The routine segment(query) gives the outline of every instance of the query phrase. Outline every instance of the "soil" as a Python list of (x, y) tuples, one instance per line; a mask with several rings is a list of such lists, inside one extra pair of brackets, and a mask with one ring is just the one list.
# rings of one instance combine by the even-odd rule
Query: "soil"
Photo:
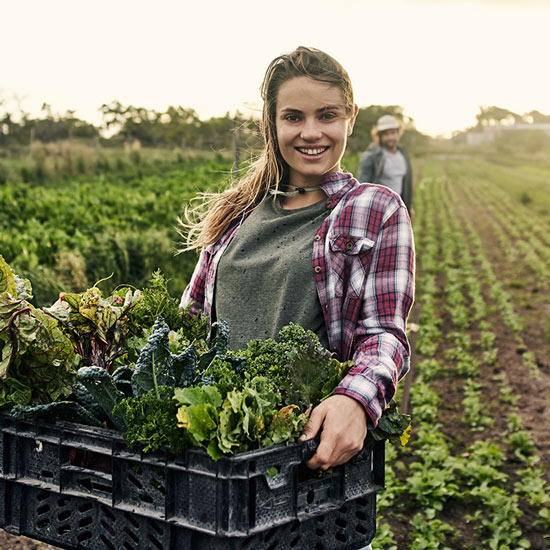
[(58, 550), (57, 547), (51, 546), (41, 542), (25, 537), (12, 535), (1, 529), (0, 530), (0, 550)]

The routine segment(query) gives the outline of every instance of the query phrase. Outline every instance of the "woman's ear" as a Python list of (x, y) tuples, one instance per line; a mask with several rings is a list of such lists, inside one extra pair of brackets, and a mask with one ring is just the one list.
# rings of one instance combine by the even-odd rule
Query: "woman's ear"
[(358, 107), (355, 103), (353, 109), (353, 113), (351, 116), (349, 120), (347, 135), (350, 136), (352, 133), (355, 122), (358, 112)]

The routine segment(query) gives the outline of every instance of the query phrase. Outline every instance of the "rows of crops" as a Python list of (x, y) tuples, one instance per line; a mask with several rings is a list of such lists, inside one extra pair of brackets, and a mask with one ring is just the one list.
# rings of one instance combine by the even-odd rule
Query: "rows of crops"
[(515, 167), (515, 185), (506, 171), (487, 162), (431, 159), (423, 164), (415, 202), (415, 232), (418, 256), (417, 308), (420, 318), (410, 398), (415, 433), (408, 448), (387, 450), (387, 492), (378, 500), (381, 520), (374, 545), (375, 549), (487, 549), (546, 548), (550, 538), (550, 488), (546, 467), (550, 458), (549, 445), (550, 439), (548, 393), (550, 386), (550, 365), (547, 358), (550, 336), (548, 324), (550, 265), (548, 254), (548, 201), (541, 192), (544, 173)]
[(200, 191), (214, 187), (228, 177), (230, 163), (189, 161), (178, 167), (156, 174), (144, 174), (113, 170), (105, 174), (37, 184), (7, 182), (0, 186), (0, 250), (5, 259), (18, 273), (31, 279), (38, 305), (48, 305), (55, 301), (60, 291), (83, 291), (101, 279), (113, 275), (105, 285), (111, 289), (121, 283), (142, 287), (154, 270), (160, 268), (171, 281), (171, 290), (176, 294), (181, 293), (192, 272), (197, 256), (193, 253), (174, 256), (177, 246), (176, 218), (181, 215), (184, 202)]
[[(550, 542), (550, 404), (550, 362), (550, 164), (509, 159), (431, 158), (416, 161), (419, 174), (414, 200), (414, 223), (418, 262), (417, 299), (413, 316), (419, 327), (410, 337), (416, 345), (409, 404), (415, 430), (407, 448), (387, 448), (387, 489), (378, 499), (379, 521), (374, 550), (488, 549), (507, 550), (520, 548), (545, 549)], [(51, 304), (60, 290), (82, 290), (112, 273), (110, 287), (125, 281), (140, 287), (158, 266), (171, 280), (173, 294), (180, 294), (197, 259), (194, 254), (174, 256), (176, 235), (173, 224), (187, 198), (226, 179), (229, 164), (206, 162), (172, 169), (161, 174), (124, 177), (116, 173), (39, 185), (7, 182), (0, 186), (0, 251), (16, 271), (31, 278), (39, 306)]]

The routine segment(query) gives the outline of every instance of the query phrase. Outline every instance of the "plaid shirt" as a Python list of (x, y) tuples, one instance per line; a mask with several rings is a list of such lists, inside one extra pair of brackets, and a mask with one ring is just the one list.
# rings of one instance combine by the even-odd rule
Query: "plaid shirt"
[[(373, 426), (377, 424), (383, 410), (394, 395), (397, 382), (409, 371), (409, 347), (406, 335), (406, 320), (413, 302), (414, 290), (414, 244), (409, 216), (400, 198), (393, 192), (382, 186), (371, 184), (359, 184), (349, 173), (335, 172), (326, 176), (321, 186), (327, 197), (327, 207), (332, 210), (314, 237), (312, 266), (318, 294), (325, 320), (330, 348), (340, 360), (354, 359), (355, 364), (334, 392), (350, 396), (362, 404)], [(221, 256), (245, 218), (246, 213), (226, 231), (219, 241), (203, 249), (191, 280), (182, 297), (180, 306), (190, 305), (190, 312), (201, 311), (212, 319), (216, 271)]]

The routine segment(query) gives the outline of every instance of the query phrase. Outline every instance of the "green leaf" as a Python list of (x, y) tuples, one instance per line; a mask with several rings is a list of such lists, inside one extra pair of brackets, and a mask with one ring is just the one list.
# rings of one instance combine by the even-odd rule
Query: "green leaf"
[(209, 404), (218, 409), (222, 403), (222, 398), (215, 386), (203, 386), (201, 387), (175, 388), (174, 393), (174, 397), (179, 405), (185, 405), (194, 406), (204, 404)]
[(17, 288), (15, 278), (13, 272), (11, 268), (0, 253), (0, 293), (5, 293), (9, 294), (13, 297), (17, 297)]
[(96, 401), (118, 429), (122, 429), (124, 425), (121, 415), (113, 413), (114, 408), (125, 398), (124, 394), (118, 390), (111, 376), (102, 367), (83, 367), (78, 370), (78, 380), (92, 395)]
[(174, 373), (172, 367), (172, 358), (170, 350), (168, 337), (170, 330), (168, 326), (161, 317), (157, 317), (147, 344), (143, 349), (137, 361), (134, 374), (132, 378), (132, 387), (135, 395), (139, 396), (153, 389), (158, 389), (159, 386), (166, 385), (174, 386), (175, 382)]

